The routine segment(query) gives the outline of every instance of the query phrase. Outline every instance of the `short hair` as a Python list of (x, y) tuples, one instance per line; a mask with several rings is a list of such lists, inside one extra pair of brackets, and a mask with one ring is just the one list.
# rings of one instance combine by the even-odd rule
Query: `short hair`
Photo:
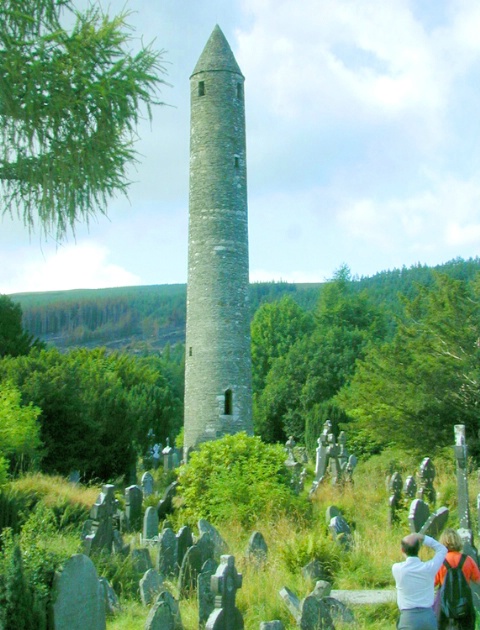
[(443, 545), (447, 547), (448, 551), (462, 551), (463, 547), (463, 542), (460, 536), (456, 530), (447, 527), (441, 535), (440, 541)]
[(418, 539), (415, 540), (414, 543), (409, 543), (406, 539), (402, 539), (401, 543), (401, 547), (403, 552), (407, 556), (418, 556), (419, 551), (420, 547), (420, 540)]

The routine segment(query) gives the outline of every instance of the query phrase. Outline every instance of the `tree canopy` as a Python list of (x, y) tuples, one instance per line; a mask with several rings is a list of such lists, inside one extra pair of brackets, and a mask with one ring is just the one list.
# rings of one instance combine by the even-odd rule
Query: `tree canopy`
[[(72, 0), (3, 0), (0, 19), (0, 202), (4, 213), (19, 216), (30, 230), (40, 227), (48, 234), (61, 238), (81, 220), (86, 221), (97, 213), (105, 213), (108, 200), (118, 192), (125, 193), (129, 183), (128, 168), (138, 155), (133, 146), (140, 116), (151, 116), (151, 106), (159, 103), (157, 96), (160, 85), (166, 82), (159, 76), (165, 72), (162, 62), (163, 51), (154, 50), (152, 46), (142, 46), (136, 53), (129, 50), (133, 42), (127, 11), (111, 18), (94, 6), (82, 13), (76, 10)], [(69, 21), (74, 23), (69, 30), (63, 25)]]

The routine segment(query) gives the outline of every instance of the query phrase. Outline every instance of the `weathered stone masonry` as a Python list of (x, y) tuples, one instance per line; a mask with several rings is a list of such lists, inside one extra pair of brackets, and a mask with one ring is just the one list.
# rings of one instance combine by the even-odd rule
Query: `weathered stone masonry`
[(195, 447), (198, 443), (241, 431), (252, 432), (251, 356), (248, 299), (249, 270), (248, 259), (248, 228), (244, 89), (244, 78), (221, 30), (216, 25), (190, 78), (191, 90), (190, 187), (185, 389), (185, 448)]

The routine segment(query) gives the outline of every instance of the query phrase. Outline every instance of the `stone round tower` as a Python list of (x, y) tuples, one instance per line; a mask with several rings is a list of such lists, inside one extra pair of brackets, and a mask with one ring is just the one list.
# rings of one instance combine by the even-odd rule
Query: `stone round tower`
[(227, 433), (252, 432), (251, 352), (250, 347), (250, 318), (248, 302), (249, 281), (244, 79), (223, 32), (216, 25), (199, 59), (191, 77), (191, 114), (188, 269), (186, 342), (184, 443), (186, 451), (203, 441), (216, 439)]

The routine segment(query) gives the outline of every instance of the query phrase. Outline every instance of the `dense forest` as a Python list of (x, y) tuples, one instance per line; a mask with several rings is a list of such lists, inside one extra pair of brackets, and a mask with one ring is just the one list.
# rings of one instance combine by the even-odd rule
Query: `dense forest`
[[(23, 312), (23, 325), (30, 334), (59, 348), (104, 346), (115, 349), (140, 350), (160, 350), (168, 344), (183, 343), (185, 338), (186, 284), (177, 284), (50, 292), (14, 294), (10, 296), (14, 302), (19, 303)], [(358, 293), (366, 289), (372, 302), (383, 305), (394, 314), (401, 310), (400, 296), (412, 297), (416, 293), (418, 285), (427, 286), (432, 285), (435, 272), (442, 272), (455, 279), (470, 280), (480, 268), (480, 258), (466, 260), (458, 259), (433, 268), (423, 265), (381, 272), (371, 277), (352, 278), (352, 289)], [(252, 317), (263, 303), (274, 302), (286, 294), (290, 295), (299, 306), (310, 311), (314, 309), (325, 284), (296, 284), (281, 282), (255, 283), (250, 285), (250, 304)]]

